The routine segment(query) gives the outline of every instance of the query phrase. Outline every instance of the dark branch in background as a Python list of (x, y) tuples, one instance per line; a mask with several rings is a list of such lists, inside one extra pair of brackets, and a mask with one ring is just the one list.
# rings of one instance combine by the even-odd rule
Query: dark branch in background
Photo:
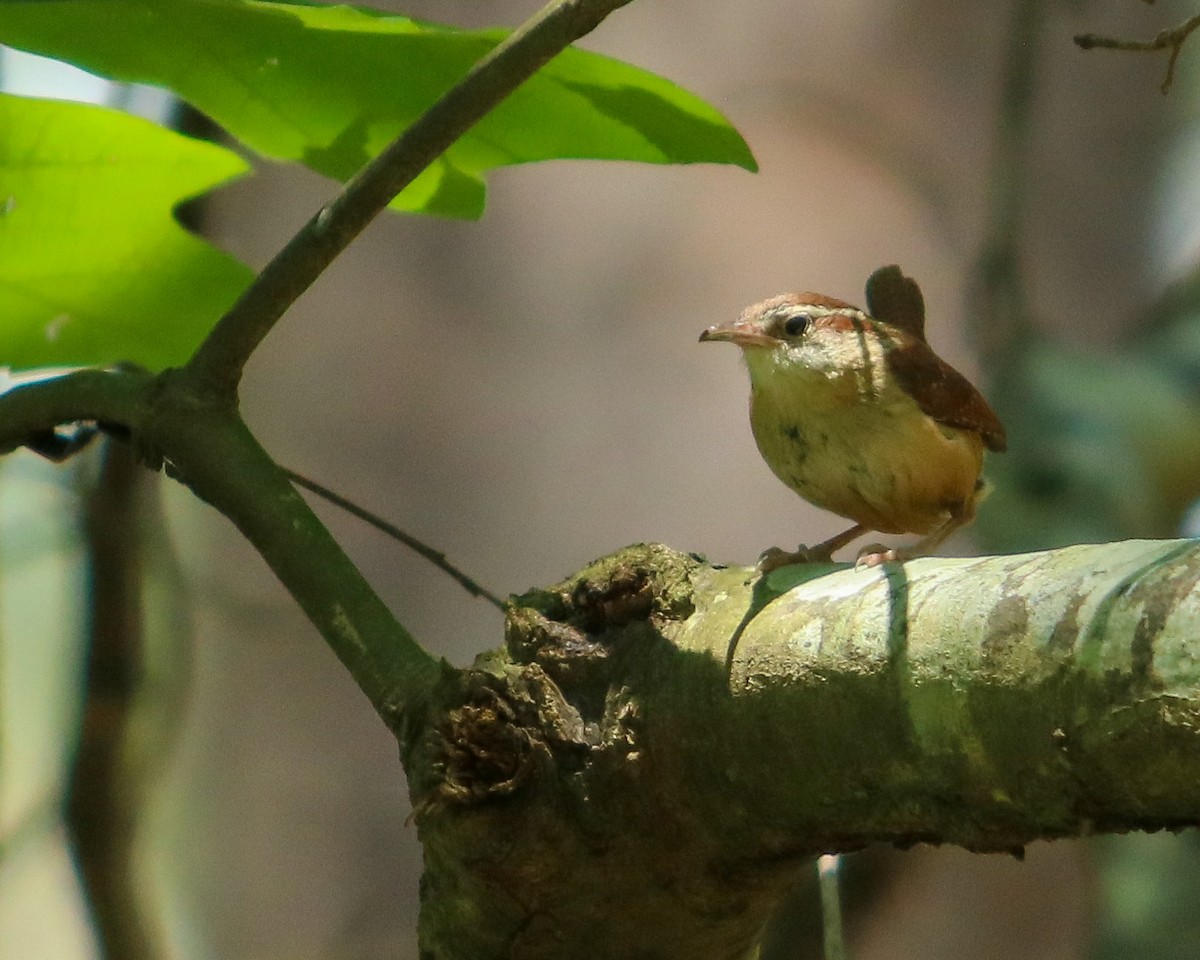
[(973, 330), (980, 344), (981, 361), (986, 369), (1001, 370), (1028, 329), (1030, 313), (1020, 273), (1018, 258), (1022, 204), (1026, 191), (1027, 156), (1038, 72), (1037, 67), (1047, 12), (1044, 0), (1019, 0), (1014, 9), (1004, 59), (1001, 94), (988, 181), (988, 204), (986, 232), (976, 270), (976, 305), (967, 315), (977, 318)]
[(459, 138), (558, 53), (596, 27), (610, 13), (630, 0), (559, 0), (548, 5), (484, 57), (408, 129), (353, 177), (336, 198), (321, 209), (264, 269), (204, 341), (187, 366), (190, 375), (230, 400), (234, 399), (245, 363), (282, 315), (393, 198)]
[(1168, 92), (1173, 82), (1176, 63), (1184, 44), (1193, 31), (1200, 27), (1200, 15), (1195, 15), (1178, 25), (1162, 31), (1151, 40), (1143, 41), (1116, 38), (1094, 34), (1081, 34), (1074, 37), (1074, 42), (1083, 50), (1098, 48), (1140, 52), (1151, 51), (1170, 50), (1166, 74), (1160, 89), (1164, 95)]
[(144, 798), (135, 784), (130, 784), (126, 759), (139, 685), (144, 670), (145, 624), (141, 582), (146, 573), (142, 544), (142, 519), (138, 501), (144, 473), (125, 447), (107, 442), (98, 481), (85, 500), (84, 520), (90, 584), (85, 700), (77, 748), (65, 808), (65, 820), (105, 957), (144, 960), (164, 955), (161, 943), (156, 942), (136, 878), (134, 840), (140, 803)]
[(168, 537), (158, 483), (152, 483), (125, 443), (108, 438), (96, 448), (102, 465), (95, 480), (76, 479), (84, 486), (83, 523), (89, 582), (86, 622), (87, 660), (83, 711), (64, 812), (66, 825), (103, 957), (126, 960), (155, 960), (171, 955), (162, 918), (145, 897), (145, 878), (139, 869), (139, 837), (148, 800), (159, 783), (181, 729), (191, 673), (192, 621), (182, 573)]
[(376, 514), (369, 511), (328, 488), (286, 467), (282, 467), (282, 473), (295, 484), (317, 495), (403, 544), (430, 562), (452, 578), (475, 597), (484, 599), (503, 612), (506, 606), (501, 599), (479, 584), (448, 561), (443, 553), (427, 545)]

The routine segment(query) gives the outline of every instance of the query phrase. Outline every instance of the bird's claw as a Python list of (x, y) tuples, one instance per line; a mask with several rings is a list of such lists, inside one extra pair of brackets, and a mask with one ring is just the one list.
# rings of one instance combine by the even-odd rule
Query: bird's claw
[(903, 550), (888, 548), (878, 543), (873, 543), (865, 546), (859, 550), (855, 563), (855, 569), (870, 569), (891, 562), (896, 562), (908, 559)]

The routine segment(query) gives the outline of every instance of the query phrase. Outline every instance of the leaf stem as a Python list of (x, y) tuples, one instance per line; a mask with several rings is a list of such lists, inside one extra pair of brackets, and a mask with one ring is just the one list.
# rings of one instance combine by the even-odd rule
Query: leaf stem
[(607, 15), (631, 0), (555, 0), (537, 13), (479, 61), (424, 114), (352, 178), (335, 198), (321, 208), (271, 261), (204, 340), (187, 365), (188, 374), (214, 394), (234, 403), (245, 363), (287, 309), (392, 199), (469, 129), (563, 49), (595, 28)]

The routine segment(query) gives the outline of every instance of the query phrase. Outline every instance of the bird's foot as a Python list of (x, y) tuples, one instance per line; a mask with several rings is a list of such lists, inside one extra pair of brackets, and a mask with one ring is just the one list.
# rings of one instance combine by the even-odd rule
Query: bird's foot
[(819, 563), (832, 563), (832, 550), (827, 548), (823, 543), (811, 548), (800, 545), (796, 551), (789, 552), (777, 547), (771, 547), (761, 554), (756, 565), (759, 573), (764, 575), (782, 567), (796, 564)]

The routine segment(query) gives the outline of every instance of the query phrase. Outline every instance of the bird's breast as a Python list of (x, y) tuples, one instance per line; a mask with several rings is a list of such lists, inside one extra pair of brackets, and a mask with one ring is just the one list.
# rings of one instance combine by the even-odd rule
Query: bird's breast
[(802, 384), (756, 384), (751, 397), (751, 423), (758, 448), (776, 476), (810, 502), (881, 532), (922, 534), (931, 530), (976, 499), (984, 448), (978, 433), (941, 425), (921, 411), (915, 402), (895, 386), (848, 376), (839, 381), (828, 377)]

